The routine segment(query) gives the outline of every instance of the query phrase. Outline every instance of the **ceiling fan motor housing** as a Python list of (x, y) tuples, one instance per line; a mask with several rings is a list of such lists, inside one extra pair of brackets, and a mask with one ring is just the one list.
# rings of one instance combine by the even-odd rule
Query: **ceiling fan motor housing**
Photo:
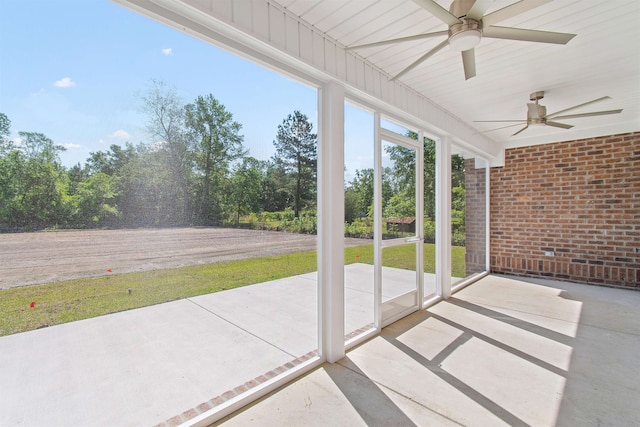
[(476, 0), (455, 0), (450, 7), (450, 12), (462, 22), (450, 25), (448, 31), (448, 40), (451, 48), (456, 51), (465, 51), (474, 48), (480, 41), (482, 34), (482, 21), (465, 17)]
[(528, 124), (532, 125), (541, 124), (546, 124), (546, 107), (542, 105), (531, 103), (528, 106)]

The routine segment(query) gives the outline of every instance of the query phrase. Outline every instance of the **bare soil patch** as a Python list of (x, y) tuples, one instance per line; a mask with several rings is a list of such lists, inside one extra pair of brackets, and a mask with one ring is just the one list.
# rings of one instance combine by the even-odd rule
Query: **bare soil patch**
[[(55, 282), (73, 279), (212, 263), (245, 258), (315, 250), (317, 236), (265, 231), (222, 228), (194, 228), (181, 228), (118, 230), (76, 230), (7, 234), (0, 234), (0, 289)], [(345, 238), (345, 245), (352, 246), (371, 243), (369, 240)]]

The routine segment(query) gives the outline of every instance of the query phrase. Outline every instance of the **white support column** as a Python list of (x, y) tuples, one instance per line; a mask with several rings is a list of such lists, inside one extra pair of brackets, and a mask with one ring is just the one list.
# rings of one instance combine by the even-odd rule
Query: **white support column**
[(449, 137), (446, 137), (436, 143), (436, 293), (444, 299), (451, 297), (451, 141)]
[(416, 193), (415, 197), (416, 203), (416, 236), (421, 239), (416, 248), (416, 261), (417, 283), (418, 289), (417, 293), (418, 297), (418, 306), (420, 310), (423, 306), (424, 300), (424, 139), (423, 132), (419, 130), (418, 135), (419, 146), (416, 153)]
[(381, 124), (381, 116), (379, 112), (375, 112), (374, 115), (374, 214), (374, 325), (379, 332), (382, 327), (382, 312), (381, 308), (382, 302), (382, 172), (382, 144), (380, 132)]
[(345, 334), (344, 319), (345, 315), (344, 294), (344, 87), (334, 82), (328, 82), (319, 91), (318, 152), (318, 282), (319, 346), (321, 357), (332, 363), (344, 357), (344, 338)]
[(486, 232), (485, 237), (486, 237), (485, 250), (486, 257), (485, 262), (485, 271), (490, 272), (490, 179), (491, 167), (489, 162), (485, 161), (486, 168), (485, 179), (485, 195), (486, 199), (485, 201), (486, 205), (485, 212), (485, 227)]

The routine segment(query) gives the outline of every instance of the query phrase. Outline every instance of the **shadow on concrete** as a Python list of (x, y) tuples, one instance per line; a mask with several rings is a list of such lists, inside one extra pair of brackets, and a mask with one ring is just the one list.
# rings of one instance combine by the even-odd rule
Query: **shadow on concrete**
[[(486, 337), (460, 325), (445, 318), (428, 312), (423, 311), (410, 316), (407, 322), (403, 323), (402, 328), (395, 329), (391, 332), (383, 331), (382, 336), (385, 340), (420, 364), (424, 368), (430, 371), (443, 381), (447, 383), (484, 408), (511, 426), (527, 426), (527, 423), (479, 392), (450, 373), (443, 369), (441, 365), (444, 360), (461, 346), (474, 337), (486, 340)], [(430, 360), (409, 346), (398, 340), (399, 336), (423, 322), (431, 316), (463, 331), (458, 337), (447, 346), (435, 357)], [(493, 344), (496, 340), (490, 340)]]
[(367, 425), (372, 426), (381, 426), (416, 427), (415, 423), (380, 389), (380, 385), (365, 375), (359, 368), (346, 357), (336, 364), (327, 364), (322, 367)]

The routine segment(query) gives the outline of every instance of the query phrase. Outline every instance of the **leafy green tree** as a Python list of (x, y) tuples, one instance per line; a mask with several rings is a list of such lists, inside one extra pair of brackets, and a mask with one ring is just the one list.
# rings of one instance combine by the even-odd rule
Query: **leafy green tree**
[(415, 207), (415, 197), (407, 197), (406, 192), (394, 194), (383, 209), (383, 218), (400, 218), (415, 217), (416, 208)]
[(181, 189), (173, 183), (171, 171), (166, 167), (164, 155), (157, 146), (140, 144), (136, 148), (136, 156), (127, 163), (119, 174), (116, 182), (119, 194), (118, 201), (118, 206), (123, 224), (127, 226), (140, 227), (138, 226), (151, 227), (183, 225), (184, 221), (181, 204), (175, 202), (181, 198)]
[(86, 163), (84, 167), (79, 163), (78, 163), (67, 170), (67, 175), (69, 179), (69, 189), (68, 191), (70, 195), (75, 195), (77, 191), (79, 184), (88, 179), (91, 175), (88, 168)]
[[(401, 191), (415, 203), (415, 162), (416, 160), (415, 151), (398, 145), (394, 145), (385, 147), (387, 152), (394, 163), (392, 172), (395, 191)], [(423, 187), (424, 191), (424, 215), (431, 218), (435, 217), (435, 142), (425, 137), (423, 141), (424, 161)], [(418, 134), (410, 131), (406, 136), (417, 140)], [(404, 208), (398, 207), (393, 208), (396, 212), (407, 211), (406, 205)], [(415, 208), (412, 213), (404, 216), (415, 216)], [(400, 200), (396, 198), (393, 202), (395, 204), (400, 203)]]
[(259, 212), (260, 208), (260, 198), (262, 191), (262, 174), (259, 161), (252, 157), (245, 157), (242, 162), (237, 164), (229, 181), (230, 187), (227, 193), (229, 197), (229, 204), (233, 210), (236, 224), (239, 224), (240, 216), (255, 212)]
[(390, 169), (390, 173), (383, 173), (383, 178), (388, 179), (392, 190), (389, 197), (383, 197), (383, 217), (390, 218), (415, 217), (416, 187), (415, 178), (416, 156), (416, 151), (412, 149), (406, 148), (395, 144), (386, 146), (385, 149), (393, 163)]
[(194, 158), (199, 180), (197, 199), (197, 215), (200, 222), (206, 224), (214, 224), (219, 223), (223, 215), (221, 193), (224, 187), (224, 181), (228, 177), (230, 164), (244, 155), (243, 142), (243, 137), (240, 133), (241, 124), (233, 120), (233, 115), (212, 95), (198, 96), (193, 104), (188, 104), (185, 108), (185, 121), (194, 145)]
[(35, 159), (45, 162), (52, 163), (59, 163), (59, 153), (65, 151), (64, 147), (55, 144), (52, 140), (42, 133), (34, 132), (18, 132), (21, 143), (20, 149), (23, 153), (26, 159), (30, 160)]
[[(358, 217), (363, 215), (367, 215), (373, 204), (374, 188), (374, 170), (371, 168), (360, 170), (356, 170), (353, 178), (345, 191), (345, 194), (353, 194), (353, 208), (355, 211), (352, 216), (353, 218)], [(345, 198), (345, 203), (348, 201)]]
[(292, 113), (278, 127), (278, 131), (274, 144), (276, 151), (274, 158), (275, 162), (283, 167), (291, 179), (291, 190), (293, 197), (294, 217), (299, 218), (301, 209), (306, 205), (315, 205), (316, 193), (317, 151), (317, 135), (312, 133), (313, 127), (306, 115), (297, 110)]
[(393, 144), (385, 146), (385, 150), (393, 164), (391, 165), (392, 173), (390, 177), (394, 190), (395, 191), (405, 190), (407, 192), (415, 195), (415, 178), (416, 156), (416, 151), (402, 146)]
[(289, 190), (288, 179), (286, 171), (283, 166), (277, 164), (273, 161), (265, 161), (261, 163), (263, 173), (262, 190), (260, 200), (260, 204), (263, 211), (272, 212), (284, 211), (286, 207), (290, 205), (292, 201), (292, 196)]
[(423, 179), (424, 207), (424, 216), (434, 221), (435, 221), (436, 189), (436, 150), (435, 141), (425, 138), (424, 141), (424, 174)]
[(109, 151), (103, 152), (104, 151), (92, 152), (86, 162), (85, 166), (90, 174), (101, 172), (111, 176), (117, 176), (122, 174), (128, 164), (137, 158), (138, 154), (135, 147), (131, 143), (127, 142), (124, 148), (115, 144), (111, 145)]
[(4, 113), (0, 113), (0, 158), (14, 149), (14, 145), (10, 138), (10, 134), (11, 122), (7, 116)]
[(9, 204), (13, 194), (15, 192), (13, 188), (15, 184), (13, 178), (16, 173), (14, 169), (16, 164), (15, 158), (17, 153), (13, 144), (9, 137), (10, 135), (11, 121), (4, 113), (0, 113), (0, 227), (3, 224), (9, 224), (9, 215), (10, 209)]
[(183, 207), (181, 214), (183, 226), (191, 222), (191, 202), (190, 185), (194, 158), (190, 140), (185, 125), (185, 110), (175, 91), (161, 82), (152, 81), (152, 85), (142, 99), (144, 110), (147, 115), (146, 131), (158, 146), (158, 156), (162, 157), (170, 175), (171, 185), (177, 185), (181, 193), (175, 202)]
[[(374, 183), (374, 171), (371, 167), (361, 170), (356, 170), (354, 177), (345, 190), (345, 192), (353, 193), (355, 197), (355, 207), (357, 210), (357, 216), (361, 216), (365, 215), (373, 219)], [(383, 211), (392, 198), (394, 192), (393, 179), (393, 168), (385, 167), (382, 172), (382, 204)]]
[[(436, 191), (435, 178), (436, 159), (435, 152), (435, 141), (425, 137), (423, 141), (424, 143), (424, 173), (423, 178), (424, 200), (424, 215), (432, 220), (435, 219), (435, 195)], [(452, 188), (459, 187), (464, 188), (464, 158), (457, 154), (453, 154), (451, 158), (452, 173), (451, 177), (452, 183)], [(414, 170), (408, 166), (406, 159), (407, 149), (400, 147), (393, 147), (392, 151), (397, 151), (396, 155), (396, 159), (399, 164), (405, 166), (397, 167), (394, 173), (404, 175), (401, 179), (406, 181), (413, 180), (414, 174)], [(407, 137), (417, 140), (419, 134), (409, 131)]]
[(76, 199), (77, 199), (76, 224), (84, 226), (96, 226), (111, 225), (115, 224), (119, 213), (118, 209), (114, 206), (113, 201), (116, 195), (114, 191), (113, 178), (104, 173), (100, 172), (92, 175), (78, 184)]
[(359, 217), (360, 211), (358, 207), (357, 193), (350, 187), (346, 187), (344, 193), (344, 221), (347, 223), (351, 223)]
[(451, 184), (452, 188), (458, 187), (465, 188), (465, 161), (464, 157), (458, 154), (453, 154), (451, 160), (452, 178), (451, 176), (452, 181)]
[(19, 132), (20, 143), (10, 147), (4, 144), (8, 151), (4, 151), (0, 165), (2, 180), (2, 208), (0, 212), (0, 222), (11, 227), (17, 227), (40, 228), (50, 226), (64, 226), (68, 220), (70, 211), (70, 201), (67, 193), (68, 185), (68, 178), (59, 161), (59, 153), (65, 149), (56, 144), (42, 133), (32, 132)]
[[(91, 152), (83, 168), (73, 166), (68, 172), (71, 182), (71, 186), (75, 189), (73, 193), (78, 200), (78, 189), (80, 183), (95, 175), (102, 174), (110, 177), (110, 192), (114, 195), (105, 201), (110, 207), (105, 212), (103, 222), (116, 225), (125, 226), (146, 225), (141, 223), (136, 224), (134, 218), (136, 217), (135, 212), (138, 208), (132, 188), (136, 187), (133, 183), (136, 169), (133, 165), (137, 162), (139, 155), (138, 150), (131, 143), (127, 142), (124, 147), (114, 144), (106, 151)], [(78, 211), (78, 221), (81, 226), (90, 227), (98, 225), (92, 220), (94, 215), (86, 216)], [(118, 213), (111, 214), (111, 208)], [(95, 195), (96, 200), (103, 196)]]

